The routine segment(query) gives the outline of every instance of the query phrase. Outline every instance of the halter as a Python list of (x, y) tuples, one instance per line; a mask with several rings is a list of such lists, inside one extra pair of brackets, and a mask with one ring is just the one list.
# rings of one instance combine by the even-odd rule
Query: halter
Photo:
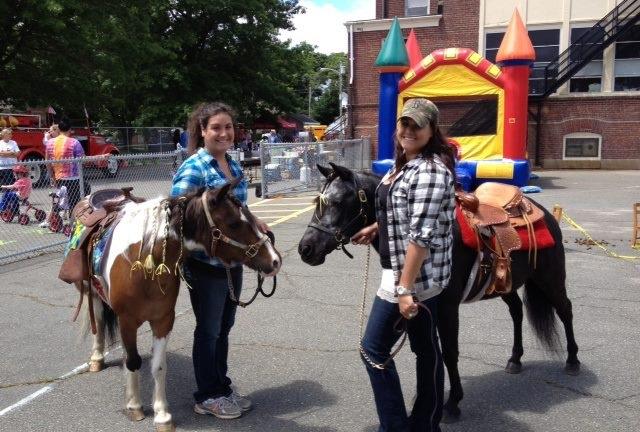
[[(266, 241), (270, 241), (269, 237), (256, 230), (259, 233), (260, 237), (258, 242), (248, 245), (234, 240), (225, 235), (215, 224), (207, 205), (206, 196), (208, 191), (206, 191), (202, 194), (201, 199), (206, 217), (210, 228), (212, 237), (211, 244), (211, 256), (215, 256), (215, 252), (219, 241), (220, 241), (239, 248), (243, 250), (246, 256), (245, 261), (255, 257)], [(251, 221), (251, 216), (243, 205), (239, 205), (241, 212)], [(238, 201), (231, 201), (238, 205)]]
[[(367, 216), (368, 202), (365, 191), (360, 185), (354, 172), (353, 181), (360, 206), (359, 212), (342, 228), (332, 229), (321, 224), (316, 210), (311, 223), (308, 224), (308, 227), (314, 228), (334, 236), (337, 243), (335, 249), (338, 250), (342, 250), (349, 258), (353, 259), (353, 255), (346, 250), (345, 245), (349, 243), (350, 237), (345, 235), (354, 223), (355, 223), (362, 217), (365, 226), (368, 220)], [(322, 201), (321, 201), (325, 191), (329, 185), (336, 177), (334, 176), (330, 178), (322, 189), (319, 199), (320, 206)], [(319, 222), (317, 223), (313, 222), (313, 218)]]

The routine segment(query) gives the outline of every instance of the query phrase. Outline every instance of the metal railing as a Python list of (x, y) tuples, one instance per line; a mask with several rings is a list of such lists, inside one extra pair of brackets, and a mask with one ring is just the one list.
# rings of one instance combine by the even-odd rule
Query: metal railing
[(591, 28), (583, 34), (565, 50), (561, 53), (544, 68), (544, 86), (540, 93), (530, 96), (541, 99), (545, 98), (554, 92), (563, 84), (581, 70), (584, 66), (615, 41), (640, 20), (640, 0), (625, 0), (612, 10)]

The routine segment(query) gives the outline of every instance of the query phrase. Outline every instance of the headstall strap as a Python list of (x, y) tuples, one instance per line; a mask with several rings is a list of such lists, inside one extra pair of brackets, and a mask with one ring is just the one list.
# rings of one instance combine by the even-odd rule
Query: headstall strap
[[(262, 234), (258, 241), (255, 243), (248, 245), (236, 241), (223, 234), (222, 232), (215, 224), (207, 205), (206, 195), (208, 191), (202, 193), (201, 199), (204, 210), (211, 232), (212, 237), (211, 244), (211, 256), (215, 256), (218, 243), (221, 240), (226, 243), (244, 250), (246, 261), (256, 256), (265, 242), (270, 240), (268, 236)], [(252, 219), (250, 213), (247, 215), (248, 211), (236, 197), (228, 197), (234, 204), (240, 207), (241, 212), (243, 212), (248, 219)]]
[[(358, 214), (346, 224), (343, 228), (339, 228), (332, 230), (320, 223), (320, 219), (317, 215), (317, 212), (314, 212), (314, 218), (317, 219), (318, 223), (313, 222), (308, 224), (308, 226), (330, 234), (334, 236), (336, 240), (336, 250), (342, 250), (349, 258), (353, 259), (353, 255), (346, 250), (345, 245), (349, 243), (349, 237), (345, 237), (344, 233), (362, 216), (364, 225), (367, 225), (368, 219), (366, 209), (368, 206), (368, 201), (365, 190), (361, 188), (356, 175), (354, 174), (353, 180), (356, 190), (356, 194), (360, 203), (360, 208)], [(321, 192), (319, 199), (319, 205), (321, 205), (324, 192), (328, 186), (337, 176), (331, 175), (328, 179)]]

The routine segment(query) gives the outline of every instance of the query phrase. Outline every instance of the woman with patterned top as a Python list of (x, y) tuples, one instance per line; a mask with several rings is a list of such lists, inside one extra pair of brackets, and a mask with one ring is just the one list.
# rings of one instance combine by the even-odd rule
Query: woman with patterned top
[[(380, 424), (379, 431), (440, 431), (439, 425), (442, 414), (444, 386), (444, 374), (441, 354), (436, 332), (438, 296), (447, 285), (450, 277), (452, 248), (452, 225), (454, 220), (455, 196), (454, 152), (438, 127), (438, 109), (430, 100), (416, 97), (406, 102), (398, 119), (395, 137), (395, 164), (383, 178), (376, 190), (376, 204), (377, 222), (362, 229), (351, 238), (354, 244), (369, 244), (378, 234), (382, 269), (381, 283), (374, 301), (361, 347), (362, 357), (371, 381)], [(400, 318), (406, 319), (406, 327), (411, 348), (416, 357), (416, 397), (411, 414), (407, 415), (398, 375), (394, 362), (390, 357), (392, 348), (401, 335), (394, 328)]]
[[(202, 252), (194, 252), (186, 259), (183, 267), (185, 279), (190, 286), (189, 293), (196, 321), (192, 356), (197, 386), (194, 411), (199, 414), (209, 414), (226, 420), (240, 417), (243, 411), (248, 411), (252, 405), (250, 400), (238, 394), (231, 386), (231, 380), (227, 375), (227, 362), (229, 347), (228, 337), (235, 320), (236, 306), (229, 298), (227, 275), (223, 262), (209, 257)], [(203, 103), (195, 108), (188, 121), (188, 151), (191, 155), (178, 169), (173, 179), (172, 196), (178, 196), (202, 187), (217, 188), (234, 179), (243, 175), (241, 166), (226, 153), (234, 145), (234, 113), (231, 107), (222, 103)], [(242, 280), (242, 265), (238, 263), (231, 266), (231, 277), (236, 299), (240, 295)], [(233, 188), (233, 193), (244, 205), (247, 201), (247, 181), (243, 179)], [(258, 228), (266, 234), (269, 226), (258, 220)]]

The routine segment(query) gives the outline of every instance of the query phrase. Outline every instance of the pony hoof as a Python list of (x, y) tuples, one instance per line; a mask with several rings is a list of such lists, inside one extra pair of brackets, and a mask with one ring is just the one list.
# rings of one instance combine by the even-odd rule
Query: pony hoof
[(158, 423), (154, 425), (155, 427), (156, 432), (174, 432), (176, 429), (174, 424), (171, 420), (170, 422), (164, 423)]
[(444, 408), (442, 414), (441, 423), (447, 424), (451, 424), (456, 423), (460, 420), (460, 411), (459, 407), (454, 410), (448, 408)]
[(132, 421), (137, 422), (143, 420), (145, 417), (145, 415), (142, 408), (128, 408), (126, 409), (125, 410), (125, 415)]
[(89, 372), (99, 372), (103, 370), (105, 364), (104, 359), (100, 360), (91, 360), (89, 363)]
[(519, 374), (522, 370), (522, 364), (509, 361), (505, 369), (505, 372), (511, 374)]
[(572, 363), (567, 363), (564, 368), (567, 375), (576, 376), (580, 374), (580, 363), (570, 364)]

